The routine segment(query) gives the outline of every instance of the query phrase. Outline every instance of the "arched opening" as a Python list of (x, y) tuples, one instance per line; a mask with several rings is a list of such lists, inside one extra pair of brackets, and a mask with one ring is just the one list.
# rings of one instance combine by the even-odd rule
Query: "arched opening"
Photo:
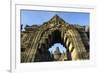
[(58, 43), (55, 43), (55, 44), (51, 46), (48, 50), (50, 53), (50, 54), (54, 61), (63, 61), (67, 60), (67, 51), (66, 53), (67, 48), (65, 48), (62, 44)]
[[(50, 34), (49, 33), (48, 38), (42, 37), (43, 38), (39, 41), (41, 42), (42, 40), (42, 43), (40, 43), (36, 53), (35, 56), (35, 57), (34, 61), (37, 62), (53, 61), (60, 61), (71, 60), (71, 55), (68, 49), (67, 50), (68, 47), (64, 42), (63, 38), (61, 38), (61, 31), (59, 30), (55, 30)], [(60, 58), (59, 56), (59, 59), (56, 59), (57, 55), (54, 54), (56, 53), (51, 53), (50, 48), (54, 49), (53, 48), (55, 49), (56, 48), (58, 47), (61, 52), (59, 54)], [(57, 46), (54, 48), (55, 44)]]

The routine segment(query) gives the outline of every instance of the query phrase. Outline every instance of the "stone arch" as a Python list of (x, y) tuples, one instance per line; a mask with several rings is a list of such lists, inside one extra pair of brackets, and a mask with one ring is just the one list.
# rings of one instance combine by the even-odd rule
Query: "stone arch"
[[(85, 40), (83, 39), (87, 37), (84, 35), (83, 37), (83, 33), (85, 33), (85, 31), (81, 30), (81, 28), (74, 26), (64, 22), (62, 19), (57, 16), (55, 16), (54, 19), (51, 20), (47, 22), (40, 26), (36, 27), (37, 28), (33, 30), (33, 25), (32, 27), (28, 27), (28, 29), (32, 29), (32, 30), (26, 30), (24, 33), (25, 38), (23, 37), (22, 36), (22, 41), (20, 42), (22, 42), (21, 46), (22, 50), (23, 48), (24, 47), (25, 49), (22, 53), (21, 51), (21, 56), (22, 62), (32, 62), (37, 61), (35, 62), (46, 61), (51, 61), (52, 59), (49, 54), (48, 49), (50, 46), (57, 42), (60, 42), (63, 46), (64, 44), (65, 48), (68, 48), (66, 52), (67, 52), (68, 60), (80, 60), (89, 59), (89, 52), (87, 50), (89, 49), (87, 43), (88, 40), (86, 38)], [(54, 20), (56, 24), (52, 23)], [(44, 59), (42, 60), (38, 59), (40, 58)], [(25, 36), (26, 31), (27, 33)], [(42, 53), (46, 52), (45, 53), (45, 54)], [(22, 45), (25, 45), (23, 46)], [(45, 55), (47, 56), (44, 56)]]
[[(64, 33), (63, 38), (61, 34), (63, 33), (61, 29), (59, 28), (54, 29), (56, 28), (51, 28), (53, 29), (48, 29), (50, 30), (43, 32), (45, 33), (41, 33), (43, 34), (38, 43), (39, 48), (38, 46), (37, 49), (37, 51), (35, 55), (34, 61), (51, 61), (48, 50), (49, 47), (55, 43), (59, 43), (59, 42), (66, 47), (68, 47), (67, 51), (65, 52), (67, 52), (68, 60), (76, 60), (83, 59), (81, 60), (86, 59), (88, 58), (85, 56), (86, 51), (84, 46), (82, 42), (81, 43), (81, 38), (78, 32), (78, 31), (73, 28), (70, 29), (68, 28), (69, 29), (65, 28), (68, 30), (64, 30)], [(44, 52), (46, 56), (43, 57), (45, 58), (41, 57), (41, 53), (43, 54)], [(43, 60), (37, 60), (35, 59), (40, 59), (37, 57), (40, 57), (41, 59), (45, 59)], [(40, 53), (40, 56), (39, 55)]]

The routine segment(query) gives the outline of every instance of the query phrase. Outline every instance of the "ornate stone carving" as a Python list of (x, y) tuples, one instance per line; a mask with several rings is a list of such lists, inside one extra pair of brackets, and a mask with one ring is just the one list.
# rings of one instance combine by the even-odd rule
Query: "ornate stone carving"
[(54, 57), (51, 55), (50, 54), (49, 50), (48, 52), (49, 47), (50, 47), (55, 43), (59, 43), (63, 44), (66, 48), (68, 48), (66, 52), (66, 56), (64, 58), (66, 57), (66, 60), (84, 60), (89, 59), (89, 37), (87, 36), (87, 32), (89, 36), (89, 32), (87, 31), (85, 31), (84, 26), (79, 26), (78, 24), (78, 26), (67, 23), (61, 18), (57, 15), (56, 15), (51, 19), (50, 20), (50, 21), (44, 23), (43, 25), (39, 26), (27, 26), (25, 30), (26, 31), (21, 31), (21, 61), (22, 63), (31, 62), (41, 62), (50, 61), (54, 61)]

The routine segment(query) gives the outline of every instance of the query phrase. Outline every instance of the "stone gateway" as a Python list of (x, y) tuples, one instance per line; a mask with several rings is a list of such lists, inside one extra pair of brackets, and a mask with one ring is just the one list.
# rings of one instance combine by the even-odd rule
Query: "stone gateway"
[(90, 53), (89, 48), (89, 27), (87, 26), (82, 26), (74, 24), (70, 24), (66, 22), (61, 18), (57, 15), (56, 15), (48, 21), (43, 23), (43, 24), (39, 26), (37, 25), (31, 25), (33, 26), (26, 25), (25, 30), (23, 31), (21, 31), (21, 63), (34, 62), (41, 62), (54, 61), (54, 58), (53, 58), (48, 50), (52, 45), (56, 43), (61, 43), (66, 49), (67, 47), (66, 52), (66, 61), (73, 60), (88, 60), (89, 58), (89, 51)]

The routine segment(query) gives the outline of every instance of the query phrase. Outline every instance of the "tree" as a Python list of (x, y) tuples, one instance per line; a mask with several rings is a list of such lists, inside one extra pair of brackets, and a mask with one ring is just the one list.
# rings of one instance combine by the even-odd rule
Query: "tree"
[(21, 24), (21, 32), (23, 29), (23, 24)]

